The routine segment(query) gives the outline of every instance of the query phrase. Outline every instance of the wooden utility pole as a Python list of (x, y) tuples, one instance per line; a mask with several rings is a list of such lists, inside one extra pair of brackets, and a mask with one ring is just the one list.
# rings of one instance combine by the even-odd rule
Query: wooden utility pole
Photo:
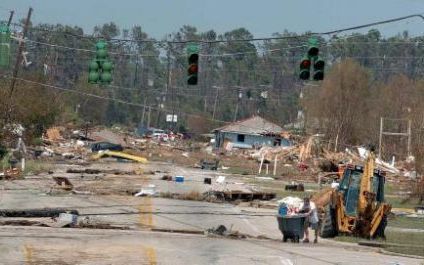
[(145, 115), (146, 109), (146, 104), (145, 106), (146, 102), (146, 100), (145, 98), (143, 108), (141, 121), (141, 125), (144, 126)]
[(10, 87), (9, 95), (9, 99), (11, 99), (12, 98), (15, 85), (18, 74), (19, 69), (22, 58), (22, 53), (25, 45), (24, 40), (27, 34), (33, 9), (30, 7), (28, 11), (27, 17), (25, 23), (23, 30), (22, 39), (19, 44), (18, 51), (17, 50), (16, 60), (13, 72), (13, 74)]
[(151, 106), (149, 106), (148, 109), (147, 125), (147, 128), (150, 128), (151, 114)]
[[(405, 119), (393, 119), (381, 117), (380, 119), (380, 123), (379, 144), (379, 149), (378, 158), (381, 159), (382, 151), (382, 141), (383, 135), (396, 136), (407, 137), (407, 156), (411, 156), (411, 130), (412, 124), (411, 120)], [(384, 120), (401, 121), (407, 121), (407, 132), (390, 132), (384, 131)]]
[(7, 25), (9, 28), (10, 26), (14, 15), (14, 11), (12, 11), (14, 10), (10, 11), (10, 14), (9, 19)]
[(382, 117), (380, 117), (380, 124), (379, 141), (379, 147), (378, 158), (381, 159), (382, 148), (382, 144), (383, 128), (384, 118)]
[(220, 87), (216, 87), (216, 93), (214, 102), (213, 113), (212, 119), (216, 119), (215, 118), (217, 103), (219, 95), (219, 91)]

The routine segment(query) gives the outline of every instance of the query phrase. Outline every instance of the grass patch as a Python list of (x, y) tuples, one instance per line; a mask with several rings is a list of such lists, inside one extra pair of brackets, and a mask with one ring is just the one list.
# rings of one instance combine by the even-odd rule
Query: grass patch
[(386, 234), (387, 239), (386, 242), (391, 243), (400, 244), (395, 246), (387, 246), (385, 249), (393, 252), (412, 255), (424, 256), (424, 233), (405, 232), (401, 231), (387, 231)]
[(228, 169), (224, 170), (225, 173), (233, 174), (244, 175), (252, 175), (256, 173), (253, 171), (244, 167), (241, 167), (233, 166)]
[[(384, 248), (385, 250), (397, 253), (405, 254), (410, 255), (424, 256), (424, 233), (417, 232), (391, 231), (386, 231), (386, 241), (380, 240), (376, 240), (376, 242), (382, 242), (388, 244)], [(342, 235), (335, 238), (336, 241), (353, 243), (357, 243), (360, 241), (365, 241), (365, 239), (352, 236), (346, 236)]]
[[(424, 218), (418, 218), (403, 216), (396, 216), (394, 217), (389, 219), (388, 224), (388, 226), (392, 227), (403, 228), (416, 229), (420, 229), (424, 230)], [(424, 233), (422, 233), (423, 238), (424, 237)]]
[(420, 205), (418, 199), (411, 199), (405, 200), (408, 198), (404, 197), (396, 197), (390, 196), (389, 198), (387, 195), (385, 199), (387, 203), (391, 204), (393, 208), (408, 208), (412, 209), (415, 207)]
[(25, 175), (31, 174), (38, 175), (38, 174), (47, 172), (53, 169), (53, 165), (52, 164), (41, 161), (33, 160), (28, 160), (26, 162), (24, 174)]

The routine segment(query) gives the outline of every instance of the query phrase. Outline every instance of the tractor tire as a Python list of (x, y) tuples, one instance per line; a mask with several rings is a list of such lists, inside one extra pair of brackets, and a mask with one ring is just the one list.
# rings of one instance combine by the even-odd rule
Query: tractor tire
[(325, 209), (324, 215), (320, 228), (320, 237), (325, 238), (332, 238), (336, 236), (337, 234), (335, 218), (335, 214), (334, 210), (329, 206), (331, 205), (327, 205)]

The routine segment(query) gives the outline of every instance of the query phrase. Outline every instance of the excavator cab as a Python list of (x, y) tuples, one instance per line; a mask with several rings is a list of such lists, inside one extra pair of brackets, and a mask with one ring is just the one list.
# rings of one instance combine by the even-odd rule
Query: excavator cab
[(358, 165), (354, 166), (350, 165), (345, 168), (341, 181), (338, 188), (331, 190), (329, 195), (327, 203), (323, 203), (321, 209), (321, 224), (320, 233), (321, 237), (333, 237), (338, 234), (348, 234), (368, 238), (375, 238), (379, 237), (384, 238), (384, 231), (387, 224), (387, 216), (390, 212), (392, 206), (384, 202), (384, 195), (385, 173), (380, 170), (374, 168), (375, 155), (371, 152), (368, 157), (364, 167)]
[[(351, 216), (356, 216), (357, 214), (361, 178), (365, 169), (361, 166), (348, 165), (344, 171), (342, 179), (338, 188), (338, 191), (343, 195), (343, 199), (345, 208), (346, 215)], [(376, 197), (375, 200), (376, 202), (380, 203), (384, 202), (384, 194), (385, 172), (376, 169), (371, 179), (371, 188)]]

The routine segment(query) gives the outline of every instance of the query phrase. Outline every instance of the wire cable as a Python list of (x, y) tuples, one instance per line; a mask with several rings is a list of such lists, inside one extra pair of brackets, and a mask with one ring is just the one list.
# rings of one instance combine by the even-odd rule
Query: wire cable
[[(139, 40), (130, 39), (108, 38), (108, 41), (114, 41), (129, 42), (142, 43), (146, 42), (155, 43), (181, 44), (192, 43), (204, 43), (208, 44), (213, 43), (251, 42), (258, 41), (269, 41), (276, 40), (293, 39), (297, 39), (315, 36), (330, 35), (337, 34), (342, 32), (355, 30), (380, 25), (396, 22), (413, 18), (421, 18), (424, 22), (424, 16), (420, 13), (416, 14), (413, 14), (401, 17), (393, 18), (385, 20), (350, 27), (323, 32), (315, 32), (307, 33), (302, 35), (284, 36), (277, 37), (255, 38), (244, 39), (210, 40), (200, 40), (200, 39), (172, 41), (166, 40), (145, 39)], [(106, 39), (102, 36), (91, 36), (77, 35), (75, 34), (55, 31), (62, 34), (81, 38), (94, 39)], [(32, 27), (31, 30), (50, 31)], [(22, 25), (15, 23), (12, 24), (14, 25), (22, 27)]]

